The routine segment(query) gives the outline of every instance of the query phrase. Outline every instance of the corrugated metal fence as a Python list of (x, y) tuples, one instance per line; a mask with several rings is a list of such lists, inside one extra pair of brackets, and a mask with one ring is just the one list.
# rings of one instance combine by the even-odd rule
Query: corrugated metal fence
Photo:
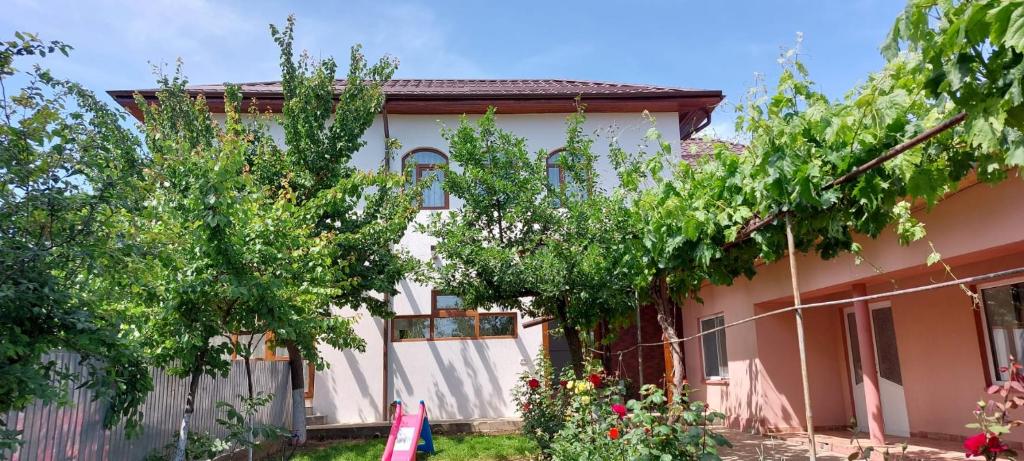
[[(62, 408), (34, 404), (23, 411), (8, 414), (6, 420), (8, 428), (23, 431), (22, 438), (24, 443), (15, 453), (0, 453), (0, 458), (14, 461), (109, 460), (141, 460), (155, 450), (161, 449), (175, 438), (183, 412), (188, 380), (172, 377), (159, 369), (151, 369), (155, 389), (147, 398), (143, 408), (143, 433), (133, 439), (127, 439), (120, 427), (107, 431), (102, 428), (104, 402), (91, 400), (92, 393), (85, 389), (72, 389), (68, 395), (74, 405)], [(217, 417), (222, 417), (216, 407), (216, 401), (228, 401), (240, 408), (238, 394), (247, 394), (244, 361), (234, 361), (227, 379), (203, 377), (197, 393), (195, 412), (191, 422), (191, 430), (195, 432), (209, 432), (218, 438), (227, 433), (216, 422)], [(254, 390), (276, 395), (273, 402), (263, 408), (258, 416), (260, 422), (290, 428), (290, 380), (288, 363), (280, 361), (255, 361), (252, 365)], [(77, 372), (83, 372), (75, 354), (58, 352), (55, 357)]]

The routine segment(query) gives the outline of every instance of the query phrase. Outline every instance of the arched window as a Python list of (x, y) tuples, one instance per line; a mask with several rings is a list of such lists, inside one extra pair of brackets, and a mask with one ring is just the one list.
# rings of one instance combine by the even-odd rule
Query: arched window
[(447, 192), (443, 190), (442, 185), (444, 177), (442, 166), (448, 163), (448, 157), (438, 150), (430, 148), (419, 148), (411, 151), (404, 156), (402, 162), (403, 172), (407, 167), (412, 168), (411, 184), (415, 184), (421, 181), (431, 181), (430, 185), (424, 190), (420, 209), (447, 209), (449, 205), (449, 197)]
[(548, 157), (546, 163), (548, 179), (550, 185), (556, 189), (560, 188), (565, 182), (565, 174), (559, 162), (561, 153), (564, 149), (559, 148), (552, 152)]
[[(548, 157), (546, 163), (547, 175), (548, 181), (552, 188), (559, 191), (562, 187), (566, 188), (565, 193), (569, 195), (573, 195), (577, 197), (587, 197), (587, 192), (581, 187), (579, 187), (567, 173), (561, 163), (562, 154), (565, 148), (560, 148), (551, 152)], [(555, 207), (561, 207), (561, 201), (556, 198), (553, 202)]]

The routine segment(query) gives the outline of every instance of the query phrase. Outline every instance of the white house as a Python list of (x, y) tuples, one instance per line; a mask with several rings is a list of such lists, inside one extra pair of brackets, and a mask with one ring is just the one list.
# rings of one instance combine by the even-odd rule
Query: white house
[[(325, 348), (322, 354), (331, 367), (315, 373), (307, 395), (315, 412), (324, 415), (326, 423), (349, 423), (387, 421), (389, 404), (396, 399), (426, 402), (433, 419), (457, 419), (508, 418), (517, 415), (511, 403), (511, 390), (517, 378), (543, 348), (550, 350), (556, 360), (564, 356), (557, 338), (548, 338), (546, 327), (522, 328), (523, 319), (513, 312), (445, 312), (457, 299), (407, 279), (400, 284), (398, 296), (393, 298), (394, 320), (387, 321), (348, 311), (346, 315), (360, 315), (357, 331), (367, 342), (366, 353)], [(565, 118), (575, 111), (575, 100), (578, 96), (587, 108), (586, 129), (607, 140), (614, 135), (624, 147), (639, 145), (651, 123), (641, 115), (649, 111), (664, 138), (685, 140), (709, 124), (712, 111), (723, 98), (721, 91), (687, 89), (572, 80), (410, 80), (392, 80), (385, 85), (386, 101), (384, 109), (365, 134), (366, 144), (353, 159), (358, 167), (369, 170), (387, 162), (392, 170), (401, 172), (405, 161), (416, 155), (419, 164), (447, 161), (447, 145), (440, 133), (441, 126), (456, 126), (461, 115), (478, 116), (492, 106), (496, 108), (498, 125), (528, 139), (529, 150), (557, 151), (565, 140)], [(279, 82), (241, 84), (243, 97), (279, 107), (282, 96)], [(438, 187), (427, 192), (418, 220), (426, 220), (430, 214), (461, 206)], [(425, 260), (431, 259), (431, 238), (410, 230), (402, 242), (412, 254)], [(223, 111), (223, 85), (190, 86), (190, 93), (205, 95), (213, 111)], [(109, 92), (116, 101), (140, 117), (130, 90)], [(398, 140), (403, 146), (397, 158), (385, 160), (385, 136)], [(606, 155), (599, 166), (605, 179), (613, 177)], [(595, 142), (597, 152), (607, 154), (607, 142)], [(144, 98), (155, 98), (155, 90), (139, 90)], [(281, 358), (275, 351), (267, 350), (265, 359)]]

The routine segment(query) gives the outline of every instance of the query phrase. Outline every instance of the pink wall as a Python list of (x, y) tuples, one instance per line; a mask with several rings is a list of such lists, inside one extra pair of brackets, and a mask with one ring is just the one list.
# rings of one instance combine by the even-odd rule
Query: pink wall
[[(929, 268), (924, 265), (932, 242), (959, 278), (1020, 266), (1024, 259), (1024, 182), (1014, 177), (995, 187), (982, 184), (969, 186), (949, 197), (929, 213), (918, 211), (915, 216), (927, 225), (927, 238), (901, 248), (890, 230), (875, 240), (860, 238), (866, 263), (856, 264), (850, 254), (827, 262), (812, 255), (798, 255), (799, 279), (805, 302), (849, 297), (852, 283), (865, 282), (872, 293), (927, 284), (946, 277), (941, 267)], [(911, 432), (969, 435), (963, 424), (969, 422), (975, 402), (983, 396), (985, 386), (982, 361), (970, 299), (957, 287), (892, 299)], [(731, 425), (787, 429), (803, 426), (804, 412), (793, 316), (786, 313), (726, 330), (730, 377), (728, 383), (703, 383), (699, 340), (686, 343), (687, 372), (698, 397), (729, 414)], [(845, 426), (853, 413), (840, 307), (808, 311), (805, 318), (812, 399), (816, 426)], [(698, 318), (724, 311), (727, 323), (791, 304), (791, 290), (787, 262), (762, 265), (753, 280), (739, 279), (730, 287), (707, 286), (700, 292), (705, 304), (688, 303), (684, 308), (684, 332), (690, 336), (699, 330)]]

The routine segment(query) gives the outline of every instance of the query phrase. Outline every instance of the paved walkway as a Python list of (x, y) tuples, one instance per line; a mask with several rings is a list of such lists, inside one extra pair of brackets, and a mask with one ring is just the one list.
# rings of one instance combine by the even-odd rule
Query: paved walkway
[[(767, 437), (731, 429), (719, 430), (735, 447), (721, 453), (723, 460), (751, 460), (764, 461), (807, 460), (807, 440), (805, 434), (786, 434), (779, 436)], [(905, 461), (941, 461), (965, 459), (961, 442), (913, 438), (892, 438), (887, 446), (892, 460)], [(846, 460), (848, 455), (856, 451), (857, 442), (852, 441), (850, 433), (834, 432), (828, 432), (816, 435), (819, 448), (817, 459), (824, 461), (837, 461)], [(872, 445), (865, 434), (857, 434), (860, 446), (866, 447)], [(881, 452), (874, 454), (873, 459), (883, 460)], [(904, 442), (907, 446), (906, 453), (900, 458)]]

